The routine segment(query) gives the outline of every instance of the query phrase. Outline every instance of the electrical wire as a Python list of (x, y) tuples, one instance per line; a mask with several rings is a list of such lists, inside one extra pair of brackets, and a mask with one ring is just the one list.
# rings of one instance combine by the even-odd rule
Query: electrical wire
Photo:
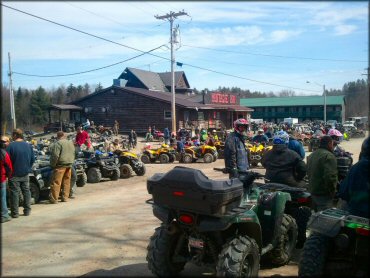
[[(168, 61), (172, 60), (149, 52), (142, 51), (142, 50), (119, 43), (113, 41), (96, 35), (91, 34), (87, 32), (76, 29), (53, 21), (22, 11), (12, 7), (10, 7), (1, 3), (1, 5), (8, 8), (28, 15), (69, 29), (106, 41), (140, 52), (142, 52), (142, 54), (136, 56), (120, 62), (107, 66), (92, 70), (77, 73), (51, 76), (34, 75), (18, 73), (16, 74), (20, 74), (28, 76), (47, 77), (54, 77), (74, 75), (78, 74), (85, 73), (101, 69), (115, 65), (136, 58), (145, 54), (148, 54)], [(250, 81), (258, 83), (270, 85), (280, 87), (294, 89), (298, 89), (303, 91), (318, 92), (318, 91), (309, 90), (305, 89), (282, 85), (273, 83), (256, 80), (225, 73), (205, 68), (185, 63), (178, 62), (178, 64), (185, 65), (207, 71), (227, 76)], [(194, 47), (197, 48), (201, 48), (213, 50), (218, 51), (222, 51), (216, 49), (201, 47)], [(236, 53), (249, 54), (247, 53), (231, 51), (223, 51), (224, 52), (234, 52)], [(192, 48), (194, 46), (185, 45)], [(266, 56), (273, 56), (275, 55), (263, 55)], [(274, 56), (276, 57), (284, 57), (284, 56)], [(290, 56), (285, 56), (287, 58)]]
[(25, 76), (44, 77), (48, 77), (46, 78), (52, 77), (56, 77), (69, 76), (82, 74), (91, 72), (103, 69), (117, 65), (128, 61), (132, 60), (149, 53), (162, 47), (164, 45), (160, 45), (162, 46), (153, 49), (149, 51), (135, 56), (119, 62), (105, 66), (94, 69), (84, 71), (73, 73), (66, 74), (52, 75), (41, 75), (29, 74), (12, 71), (13, 74), (23, 75)]
[(205, 47), (195, 46), (184, 44), (182, 45), (185, 46), (192, 48), (206, 49), (209, 50), (221, 52), (236, 53), (238, 54), (251, 55), (261, 56), (272, 57), (280, 58), (295, 59), (314, 60), (321, 61), (343, 62), (365, 62), (367, 61), (355, 60), (333, 59), (319, 58), (304, 57), (292, 56), (275, 55), (269, 54), (253, 53), (249, 52), (245, 52), (228, 50), (224, 50), (211, 48)]
[(145, 51), (132, 47), (113, 41), (87, 32), (79, 30), (75, 28), (59, 23), (56, 22), (48, 19), (28, 13), (12, 7), (10, 7), (1, 3), (1, 5), (8, 8), (30, 16), (35, 17), (42, 20), (61, 26), (65, 28), (70, 29), (77, 32), (96, 38), (118, 45), (140, 52), (147, 54), (163, 59), (170, 61), (171, 61), (171, 59), (154, 54), (150, 53), (146, 53)]
[(215, 73), (220, 74), (227, 76), (236, 78), (250, 81), (274, 86), (286, 88), (299, 90), (313, 92), (320, 92), (315, 90), (311, 90), (300, 88), (282, 85), (268, 82), (260, 81), (243, 77), (235, 75), (224, 73), (218, 71), (212, 70), (205, 68), (197, 66), (192, 65), (190, 64), (177, 62), (182, 65), (180, 66), (186, 65), (190, 67), (196, 68), (207, 71)]

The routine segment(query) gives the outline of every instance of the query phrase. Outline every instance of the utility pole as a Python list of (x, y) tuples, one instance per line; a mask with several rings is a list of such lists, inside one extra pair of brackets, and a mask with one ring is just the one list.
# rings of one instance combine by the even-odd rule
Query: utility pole
[[(366, 75), (367, 77), (367, 91), (369, 92), (370, 83), (369, 85), (370, 79), (370, 67), (368, 67), (364, 69), (367, 70), (367, 74), (363, 74), (361, 75)], [(368, 123), (367, 128), (370, 133), (370, 122), (368, 121)], [(370, 118), (370, 109), (368, 111), (368, 119)], [(369, 106), (370, 107), (370, 95), (368, 98)], [(370, 9), (370, 3), (369, 5), (369, 11)]]
[(175, 95), (175, 69), (174, 71), (175, 63), (175, 59), (173, 47), (174, 41), (174, 37), (173, 23), (176, 18), (180, 16), (187, 15), (189, 15), (183, 11), (175, 13), (171, 11), (165, 15), (161, 16), (155, 16), (156, 19), (163, 19), (163, 20), (167, 19), (170, 23), (170, 32), (171, 54), (171, 87), (172, 97), (171, 106), (172, 128), (172, 132), (176, 132), (177, 131), (176, 126), (176, 116)]
[(10, 99), (11, 116), (12, 122), (12, 128), (15, 129), (16, 127), (15, 109), (14, 104), (14, 98), (12, 82), (12, 78), (11, 63), (10, 52), (8, 52), (9, 70), (8, 77), (9, 75), (9, 81)]
[(324, 121), (326, 125), (326, 107), (327, 103), (326, 96), (325, 85), (323, 85), (323, 89), (324, 101)]

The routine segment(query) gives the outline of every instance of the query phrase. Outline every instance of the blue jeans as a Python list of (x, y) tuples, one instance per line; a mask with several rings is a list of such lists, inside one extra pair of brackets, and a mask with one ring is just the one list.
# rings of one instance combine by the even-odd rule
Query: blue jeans
[(10, 217), (8, 213), (7, 203), (6, 188), (6, 181), (2, 182), (1, 183), (1, 215), (2, 219), (5, 219)]
[(10, 204), (11, 214), (14, 215), (19, 215), (19, 201), (20, 193), (22, 193), (23, 197), (23, 211), (25, 214), (30, 213), (31, 209), (31, 195), (29, 181), (29, 175), (27, 174), (26, 176), (20, 177), (13, 177), (9, 179), (10, 197)]

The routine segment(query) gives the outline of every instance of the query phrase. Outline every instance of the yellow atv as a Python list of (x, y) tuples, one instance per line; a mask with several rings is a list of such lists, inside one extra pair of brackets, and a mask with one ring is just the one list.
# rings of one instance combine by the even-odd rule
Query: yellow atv
[(261, 162), (262, 158), (266, 152), (272, 149), (272, 146), (265, 146), (264, 144), (258, 143), (246, 143), (246, 147), (248, 148), (249, 152), (250, 165), (255, 167)]
[(137, 176), (142, 176), (146, 173), (146, 169), (145, 164), (140, 161), (137, 155), (131, 152), (124, 150), (117, 150), (113, 153), (118, 156), (120, 167), (119, 165), (120, 173), (120, 177), (123, 178), (128, 178), (132, 177), (134, 172), (135, 172)]
[(217, 150), (218, 154), (218, 158), (224, 158), (224, 154), (225, 142), (217, 141), (215, 142), (215, 146)]
[(171, 163), (175, 161), (176, 159), (176, 152), (174, 148), (166, 144), (162, 144), (160, 148), (156, 149), (151, 149), (147, 148), (143, 150), (143, 152), (141, 156), (141, 160), (144, 164), (155, 163), (158, 159), (161, 164), (166, 163)]
[(217, 160), (218, 156), (218, 153), (216, 147), (207, 145), (203, 145), (199, 146), (193, 146), (185, 147), (184, 152), (180, 160), (180, 162), (186, 163), (190, 163), (195, 162), (199, 159), (204, 159), (202, 160), (206, 163), (211, 163)]

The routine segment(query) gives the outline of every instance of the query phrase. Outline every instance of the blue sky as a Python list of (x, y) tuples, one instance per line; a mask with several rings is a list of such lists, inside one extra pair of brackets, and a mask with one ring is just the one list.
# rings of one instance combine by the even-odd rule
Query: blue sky
[[(368, 64), (369, 42), (368, 1), (344, 2), (252, 2), (248, 1), (228, 2), (173, 1), (163, 2), (122, 2), (84, 1), (32, 2), (2, 1), (3, 5), (97, 36), (93, 37), (2, 6), (2, 83), (8, 84), (8, 51), (11, 55), (13, 86), (34, 89), (40, 86), (51, 88), (64, 85), (102, 84), (104, 88), (110, 86), (127, 66), (157, 72), (170, 71), (170, 25), (168, 21), (156, 19), (155, 16), (184, 10), (189, 16), (178, 17), (173, 24), (179, 25), (180, 43), (176, 45), (175, 59), (184, 65), (175, 69), (184, 71), (192, 88), (212, 90), (222, 86), (277, 93), (283, 90), (294, 90), (297, 95), (320, 94), (323, 84), (328, 89), (341, 89), (344, 83), (364, 78)], [(59, 77), (37, 77), (18, 74), (45, 75), (63, 75), (96, 69), (127, 60), (155, 48), (154, 56), (146, 54), (126, 62), (111, 67), (82, 74)]]

